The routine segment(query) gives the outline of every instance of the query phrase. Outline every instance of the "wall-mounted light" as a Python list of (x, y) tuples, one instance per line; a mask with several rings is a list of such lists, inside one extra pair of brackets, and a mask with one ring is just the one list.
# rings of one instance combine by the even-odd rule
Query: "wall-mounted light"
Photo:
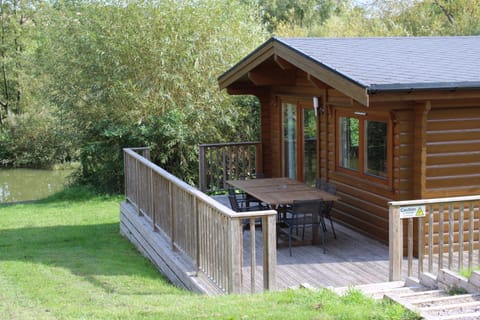
[(315, 116), (318, 116), (318, 111), (323, 112), (323, 110), (319, 105), (319, 98), (315, 96), (313, 98), (313, 105), (315, 113)]

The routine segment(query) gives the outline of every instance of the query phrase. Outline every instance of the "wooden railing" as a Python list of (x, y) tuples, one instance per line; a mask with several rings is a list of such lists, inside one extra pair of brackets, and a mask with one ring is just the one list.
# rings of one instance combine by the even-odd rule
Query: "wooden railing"
[[(170, 241), (172, 250), (179, 250), (187, 256), (198, 272), (202, 272), (222, 291), (226, 293), (242, 293), (244, 240), (242, 229), (244, 219), (250, 219), (250, 225), (255, 226), (254, 220), (259, 217), (262, 221), (263, 247), (263, 289), (268, 290), (275, 289), (276, 250), (276, 211), (272, 210), (244, 213), (237, 213), (228, 208), (154, 164), (131, 149), (124, 149), (125, 173), (125, 194), (127, 201), (136, 207), (138, 214), (142, 215), (152, 223), (152, 230), (163, 233)], [(250, 280), (250, 292), (254, 292), (257, 273), (255, 242), (255, 230), (250, 231), (250, 257), (251, 265)]]
[[(480, 196), (467, 196), (465, 197), (389, 202), (389, 229), (390, 281), (400, 280), (402, 276), (402, 260), (407, 256), (408, 276), (425, 272), (435, 274), (441, 269), (446, 268), (453, 271), (458, 271), (475, 268), (480, 266), (479, 230), (480, 226)], [(425, 209), (425, 216), (402, 219), (402, 215), (408, 215), (408, 211), (421, 214)], [(404, 254), (404, 247), (406, 247), (407, 255)], [(404, 228), (406, 228), (406, 237), (404, 237)], [(415, 262), (414, 255), (418, 258)], [(413, 268), (416, 262), (417, 267)]]
[(260, 142), (240, 142), (238, 143), (227, 143), (205, 144), (199, 145), (199, 187), (202, 192), (212, 192), (221, 191), (226, 189), (225, 181), (231, 179), (238, 179), (252, 177), (263, 172), (262, 161), (262, 146)]

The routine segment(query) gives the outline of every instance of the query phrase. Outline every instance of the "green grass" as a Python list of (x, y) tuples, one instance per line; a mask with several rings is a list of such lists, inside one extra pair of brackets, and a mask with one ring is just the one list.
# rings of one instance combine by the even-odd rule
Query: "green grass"
[(471, 275), (473, 271), (479, 271), (480, 269), (480, 268), (477, 268), (479, 267), (471, 269), (465, 268), (459, 271), (459, 274), (464, 277), (469, 278)]
[(415, 315), (407, 313), (400, 307), (386, 302), (378, 303), (354, 291), (340, 298), (328, 290), (313, 292), (306, 290), (288, 290), (283, 292), (249, 295), (236, 295), (212, 297), (193, 294), (175, 287), (162, 277), (148, 261), (137, 253), (136, 249), (119, 234), (119, 207), (120, 197), (98, 196), (84, 188), (72, 188), (38, 203), (0, 207), (0, 319), (7, 319), (416, 319)]

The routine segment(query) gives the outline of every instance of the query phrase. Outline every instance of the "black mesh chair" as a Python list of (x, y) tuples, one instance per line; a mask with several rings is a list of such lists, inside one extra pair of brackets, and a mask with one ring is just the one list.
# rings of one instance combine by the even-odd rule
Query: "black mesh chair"
[[(234, 196), (235, 200), (238, 204), (240, 209), (244, 211), (253, 211), (264, 210), (270, 208), (265, 204), (261, 202), (261, 201), (249, 195), (244, 192), (239, 191), (232, 188), (228, 188), (228, 194)], [(248, 210), (249, 207), (252, 207), (252, 209)]]
[[(280, 220), (277, 226), (280, 233), (285, 233), (288, 237), (289, 253), (292, 257), (292, 239), (295, 238), (302, 241), (305, 239), (305, 228), (312, 228), (312, 241), (313, 239), (313, 228), (318, 228), (320, 225), (320, 215), (323, 204), (323, 200), (319, 199), (315, 200), (295, 200), (292, 205), (291, 209), (287, 212), (284, 218)], [(325, 254), (324, 239), (324, 234), (322, 231), (322, 244)]]
[(326, 191), (327, 182), (325, 178), (317, 178), (316, 181), (316, 188), (322, 190)]
[[(320, 218), (322, 226), (323, 231), (326, 232), (327, 230), (326, 226), (325, 219), (329, 219), (331, 227), (335, 240), (336, 239), (336, 235), (335, 230), (333, 225), (333, 221), (331, 216), (330, 213), (333, 206), (333, 201), (324, 201), (321, 211), (321, 216)], [(316, 187), (319, 189), (332, 194), (336, 195), (337, 191), (336, 190), (336, 185), (329, 183), (323, 178), (317, 178), (316, 183)]]
[[(236, 193), (234, 189), (232, 193), (230, 190), (228, 195), (230, 204), (233, 211), (240, 212), (246, 212), (266, 210), (270, 208), (261, 204), (253, 205), (245, 199), (245, 193)], [(243, 226), (242, 230), (244, 231), (249, 229), (250, 227), (249, 219), (243, 219)], [(261, 219), (255, 219), (255, 227), (261, 227)]]

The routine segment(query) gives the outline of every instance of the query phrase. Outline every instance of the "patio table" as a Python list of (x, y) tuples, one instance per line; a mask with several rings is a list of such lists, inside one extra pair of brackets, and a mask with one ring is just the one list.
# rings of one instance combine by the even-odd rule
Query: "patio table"
[(269, 205), (273, 207), (284, 205), (292, 204), (294, 200), (307, 200), (322, 199), (325, 201), (337, 201), (341, 198), (337, 196), (327, 192), (307, 185), (299, 181), (289, 178), (284, 177), (280, 178), (270, 178), (241, 180), (227, 180), (226, 182), (233, 187), (237, 188)]
[[(338, 201), (340, 197), (319, 189), (307, 185), (302, 182), (292, 179), (284, 177), (280, 178), (266, 178), (258, 179), (236, 180), (227, 180), (226, 182), (233, 187), (239, 189), (274, 208), (292, 204), (294, 200), (309, 200), (322, 199), (325, 201)], [(314, 244), (319, 242), (318, 229), (314, 229), (313, 240)]]

